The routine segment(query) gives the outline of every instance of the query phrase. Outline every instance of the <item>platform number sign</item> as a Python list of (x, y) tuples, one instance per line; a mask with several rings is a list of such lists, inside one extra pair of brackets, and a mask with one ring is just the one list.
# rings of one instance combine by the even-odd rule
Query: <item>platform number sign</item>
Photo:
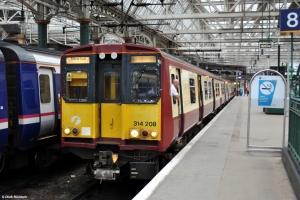
[(289, 9), (285, 10), (281, 10), (280, 13), (280, 31), (283, 32), (300, 32), (300, 21), (299, 23), (300, 17), (300, 9)]

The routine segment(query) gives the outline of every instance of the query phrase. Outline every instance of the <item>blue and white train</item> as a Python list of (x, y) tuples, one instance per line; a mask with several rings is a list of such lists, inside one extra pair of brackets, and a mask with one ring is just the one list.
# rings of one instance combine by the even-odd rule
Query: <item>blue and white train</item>
[(60, 147), (59, 143), (60, 137), (59, 133), (60, 123), (60, 56), (62, 52), (30, 46), (22, 45), (10, 42), (0, 41), (0, 160), (0, 172), (6, 166), (12, 169), (16, 169), (28, 165), (32, 157), (35, 165), (38, 170), (43, 170), (55, 161)]

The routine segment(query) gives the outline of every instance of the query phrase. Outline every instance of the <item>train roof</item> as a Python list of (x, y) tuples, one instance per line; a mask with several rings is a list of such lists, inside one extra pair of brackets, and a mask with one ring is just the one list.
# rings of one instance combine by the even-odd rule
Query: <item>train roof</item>
[(23, 48), (22, 48), (19, 46), (18, 45), (7, 42), (0, 41), (0, 49), (3, 53), (6, 61), (19, 60), (27, 62), (35, 62), (35, 60), (31, 53), (30, 53)]
[(59, 56), (64, 52), (60, 51), (44, 48), (28, 45), (20, 44), (15, 42), (4, 40), (3, 42), (13, 45), (19, 46), (20, 47), (30, 52), (41, 53), (50, 55)]
[(3, 53), (5, 55), (5, 59), (8, 60), (19, 60), (25, 62), (36, 62), (51, 63), (55, 63), (59, 64), (59, 59), (54, 59), (61, 56), (60, 55), (64, 52), (59, 51), (41, 48), (33, 46), (19, 44), (17, 43), (8, 42), (4, 41), (0, 41), (0, 49)]
[(227, 80), (223, 78), (218, 76), (217, 75), (198, 67), (187, 62), (183, 60), (169, 54), (158, 49), (154, 47), (151, 47), (138, 44), (128, 43), (113, 43), (109, 44), (90, 44), (81, 46), (66, 50), (63, 54), (66, 54), (80, 51), (84, 52), (88, 51), (92, 51), (99, 46), (107, 45), (112, 46), (122, 46), (126, 48), (127, 50), (128, 48), (131, 50), (135, 47), (140, 48), (136, 50), (140, 50), (142, 49), (156, 51), (154, 52), (160, 53), (165, 57), (166, 57), (188, 66), (192, 68), (196, 71), (200, 72), (204, 75), (206, 75), (214, 78), (215, 79), (226, 81)]
[(202, 73), (211, 77), (214, 77), (216, 79), (223, 80), (227, 80), (214, 74), (210, 72), (189, 63), (183, 60), (172, 55), (167, 53), (160, 50), (159, 50), (164, 56), (172, 59), (185, 64), (185, 65), (189, 65), (188, 66), (193, 68), (198, 71), (201, 71)]

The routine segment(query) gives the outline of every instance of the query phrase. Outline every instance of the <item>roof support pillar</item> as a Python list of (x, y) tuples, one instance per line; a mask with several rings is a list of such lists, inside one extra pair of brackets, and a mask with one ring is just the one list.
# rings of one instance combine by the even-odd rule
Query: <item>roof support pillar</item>
[(100, 42), (102, 38), (100, 37), (101, 38), (97, 37), (93, 37), (92, 39), (94, 44), (100, 44)]
[(45, 48), (47, 48), (48, 36), (47, 29), (47, 25), (51, 22), (48, 20), (36, 20), (36, 22), (38, 25), (38, 47)]
[(84, 45), (89, 44), (89, 24), (91, 21), (91, 19), (84, 18), (82, 19), (77, 19), (77, 20), (80, 24), (80, 45)]

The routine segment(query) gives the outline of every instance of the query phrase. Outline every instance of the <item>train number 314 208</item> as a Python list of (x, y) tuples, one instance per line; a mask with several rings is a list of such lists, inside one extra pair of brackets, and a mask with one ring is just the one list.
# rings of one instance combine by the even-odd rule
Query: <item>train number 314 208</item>
[(144, 121), (146, 122), (140, 121), (134, 121), (133, 124), (135, 126), (148, 126), (155, 127), (156, 126), (156, 122), (152, 122)]

